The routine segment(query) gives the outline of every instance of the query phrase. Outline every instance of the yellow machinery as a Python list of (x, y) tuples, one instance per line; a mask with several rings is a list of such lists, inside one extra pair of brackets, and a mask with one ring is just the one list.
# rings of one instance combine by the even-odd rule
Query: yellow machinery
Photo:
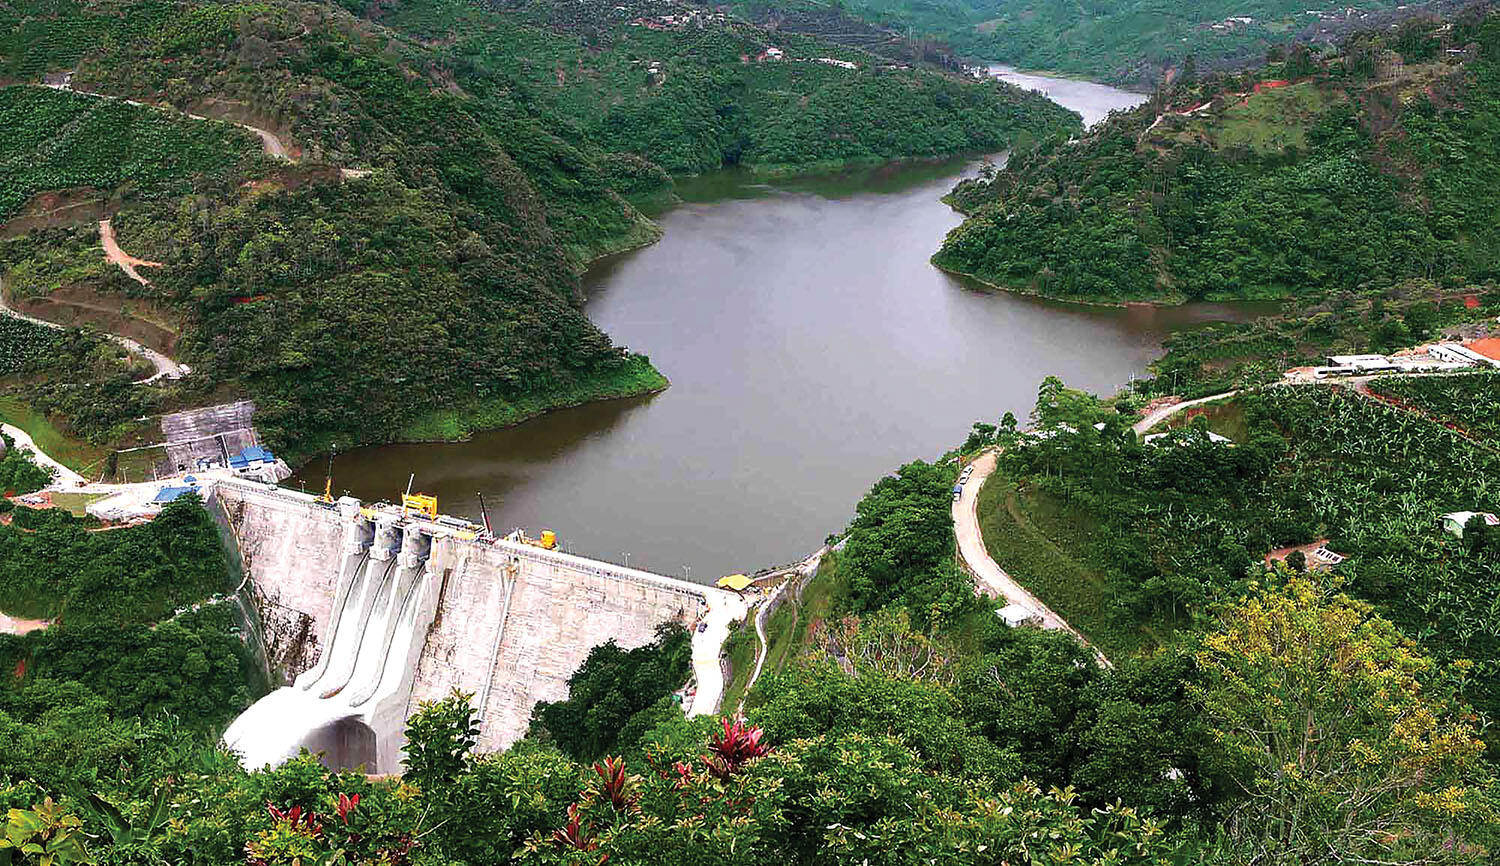
[(740, 592), (747, 588), (752, 582), (750, 578), (743, 574), (733, 574), (721, 578), (715, 583), (718, 587)]
[(403, 512), (411, 511), (431, 519), (436, 519), (438, 513), (437, 508), (438, 504), (435, 496), (420, 493), (414, 494), (406, 493), (402, 495), (402, 503)]
[(533, 539), (526, 535), (524, 531), (518, 528), (510, 538), (524, 544), (535, 546), (550, 550), (557, 549), (557, 537), (555, 532), (551, 530), (543, 530), (538, 539)]

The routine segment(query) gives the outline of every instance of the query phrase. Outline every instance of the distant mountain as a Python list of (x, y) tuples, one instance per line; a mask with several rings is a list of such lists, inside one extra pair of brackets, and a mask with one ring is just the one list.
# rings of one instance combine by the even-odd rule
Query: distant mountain
[(841, 0), (827, 4), (816, 0), (756, 0), (750, 8), (768, 4), (796, 23), (814, 19), (813, 10), (834, 10), (912, 39), (913, 50), (934, 55), (953, 54), (1002, 62), (1025, 68), (1085, 76), (1144, 88), (1162, 82), (1164, 74), (1190, 64), (1200, 71), (1263, 63), (1269, 49), (1299, 43), (1320, 48), (1332, 46), (1354, 31), (1379, 27), (1438, 10), (1457, 11), (1467, 0), (1433, 0), (1405, 3), (1394, 0), (1363, 0), (1357, 4), (1287, 0), (1208, 0), (1204, 2), (1165, 4), (1133, 0), (1096, 0), (1090, 3), (1064, 3), (1053, 0)]

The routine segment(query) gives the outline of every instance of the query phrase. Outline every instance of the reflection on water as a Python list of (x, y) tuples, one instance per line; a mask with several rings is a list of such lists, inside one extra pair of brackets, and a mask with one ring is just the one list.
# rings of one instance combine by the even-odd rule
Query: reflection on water
[[(729, 171), (681, 182), (682, 203), (657, 217), (666, 234), (659, 244), (600, 262), (585, 278), (588, 314), (618, 343), (649, 354), (673, 386), (655, 397), (568, 409), (463, 443), (365, 449), (338, 457), (335, 485), (364, 498), (394, 498), (414, 471), (419, 489), (438, 494), (442, 511), (478, 518), (477, 493), (483, 492), (498, 525), (556, 529), (572, 550), (700, 580), (798, 559), (846, 524), (857, 501), (875, 479), (914, 457), (934, 458), (963, 439), (972, 421), (1029, 413), (1041, 378), (1055, 374), (1075, 386), (1108, 393), (1144, 370), (1167, 333), (1211, 318), (1239, 318), (1265, 309), (1200, 306), (1173, 309), (1087, 307), (991, 291), (933, 269), (927, 259), (961, 218), (939, 200), (971, 165), (949, 163), (878, 167), (818, 178), (774, 181)], [(309, 464), (308, 487), (322, 484), (322, 462)], [(1098, 92), (1087, 88), (1089, 113), (1106, 110)], [(1115, 102), (1139, 97), (1101, 88)]]

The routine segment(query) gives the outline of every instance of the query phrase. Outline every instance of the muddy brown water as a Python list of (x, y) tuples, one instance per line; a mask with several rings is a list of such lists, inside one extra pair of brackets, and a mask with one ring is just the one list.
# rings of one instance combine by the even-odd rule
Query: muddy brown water
[[(880, 476), (915, 458), (934, 458), (963, 440), (972, 421), (1030, 412), (1041, 378), (1056, 374), (1072, 385), (1108, 393), (1145, 369), (1170, 331), (1206, 321), (1243, 318), (1268, 309), (1203, 304), (1169, 309), (1083, 307), (990, 291), (932, 268), (929, 257), (962, 218), (939, 200), (974, 162), (879, 168), (811, 179), (765, 182), (743, 173), (724, 172), (679, 183), (681, 204), (657, 216), (665, 237), (654, 246), (599, 262), (586, 276), (587, 312), (616, 342), (645, 353), (674, 384), (660, 395), (564, 410), (462, 443), (374, 447), (338, 455), (335, 487), (366, 499), (395, 498), (413, 472), (419, 489), (436, 494), (444, 512), (477, 518), (481, 491), (499, 528), (555, 529), (571, 551), (701, 581), (799, 559), (847, 524), (857, 501)], [(1091, 121), (1139, 96), (1081, 82), (1066, 82), (1066, 98)], [(316, 458), (289, 484), (321, 489), (325, 462)]]

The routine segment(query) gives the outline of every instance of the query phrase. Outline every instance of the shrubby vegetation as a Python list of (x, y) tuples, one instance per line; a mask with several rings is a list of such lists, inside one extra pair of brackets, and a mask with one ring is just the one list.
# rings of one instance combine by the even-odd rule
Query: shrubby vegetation
[[(10, 495), (29, 493), (40, 489), (50, 483), (52, 475), (51, 471), (38, 465), (29, 453), (23, 453), (17, 446), (13, 438), (0, 431), (0, 465), (0, 494)], [(9, 511), (10, 503), (5, 501), (3, 508)]]
[[(1491, 479), (1499, 468), (1494, 451), (1425, 417), (1337, 387), (1274, 387), (1207, 411), (1167, 444), (1140, 445), (1113, 413), (1089, 400), (1074, 401), (1066, 417), (1042, 418), (1043, 425), (1066, 424), (1077, 431), (1036, 440), (1014, 437), (1002, 460), (1001, 473), (987, 483), (980, 502), (987, 544), (1012, 573), (1109, 652), (1173, 643), (1175, 632), (1200, 630), (1216, 604), (1245, 591), (1261, 572), (1260, 559), (1273, 549), (1325, 540), (1330, 549), (1349, 557), (1337, 570), (1348, 577), (1348, 591), (1368, 602), (1441, 659), (1459, 665), (1469, 683), (1464, 696), (1488, 713), (1497, 710), (1495, 680), (1500, 673), (1500, 625), (1484, 601), (1497, 584), (1497, 550), (1464, 543), (1438, 528), (1438, 516), (1456, 510), (1500, 510)], [(1201, 430), (1212, 424), (1238, 438), (1236, 448), (1210, 442)], [(1488, 376), (1448, 378), (1453, 389), (1474, 383), (1473, 399), (1482, 399)]]
[(1471, 376), (1450, 376), (1438, 377), (1410, 376), (1381, 378), (1371, 383), (1371, 390), (1394, 401), (1457, 429), (1469, 438), (1487, 442), (1500, 441), (1500, 372), (1477, 372)]
[(186, 191), (192, 174), (250, 168), (260, 147), (254, 135), (229, 124), (196, 121), (168, 112), (38, 87), (0, 87), (0, 125), (8, 131), (0, 145), (0, 222), (10, 217), (37, 192), (84, 187), (111, 191), (128, 180), (139, 195), (157, 195)]
[(692, 670), (691, 634), (679, 624), (668, 623), (659, 628), (655, 642), (624, 651), (612, 640), (591, 649), (585, 661), (569, 679), (569, 698), (558, 702), (541, 702), (534, 706), (530, 737), (552, 743), (574, 760), (591, 763), (609, 753), (631, 749), (655, 720), (665, 715), (681, 714), (681, 706), (669, 697), (687, 680)]
[[(813, 665), (779, 678), (767, 704), (744, 722), (664, 715), (635, 749), (585, 765), (530, 741), (498, 754), (474, 753), (475, 718), (465, 694), (425, 705), (408, 721), (407, 771), (401, 780), (326, 770), (307, 755), (274, 769), (247, 773), (222, 753), (199, 744), (167, 717), (67, 757), (74, 788), (61, 788), (58, 772), (26, 762), (0, 764), (0, 802), (27, 809), (50, 795), (88, 831), (90, 854), (107, 863), (134, 857), (210, 864), (323, 862), (460, 864), (501, 862), (574, 863), (951, 863), (1226, 864), (1269, 862), (1427, 861), (1482, 862), (1494, 840), (1493, 774), (1438, 669), (1369, 609), (1302, 578), (1282, 576), (1228, 607), (1196, 648), (1109, 687), (1116, 674), (1070, 656), (1066, 637), (994, 628), (987, 641), (994, 652), (966, 663), (989, 686), (965, 705), (923, 672)], [(1058, 733), (1057, 712), (1073, 713), (1100, 780), (1113, 788), (1171, 795), (1148, 813), (1066, 789), (1044, 791), (1050, 766), (1035, 781), (978, 764), (944, 765), (942, 744), (973, 743), (964, 754), (979, 755), (990, 737), (1052, 755), (1071, 751), (1025, 740), (1024, 730)], [(1314, 761), (1257, 750), (1262, 742), (1239, 735), (1247, 723), (1312, 737), (1321, 744)], [(1196, 793), (1199, 766), (1225, 774), (1226, 785), (1206, 798)], [(18, 732), (54, 749), (59, 732), (23, 725)], [(1141, 713), (1140, 694), (1182, 710)], [(1295, 772), (1267, 773), (1272, 761), (1289, 761)], [(1185, 724), (1191, 735), (1159, 752)], [(1288, 703), (1289, 679), (1306, 683)], [(1285, 812), (1307, 816), (1289, 826)], [(874, 691), (846, 687), (868, 680)]]
[(1148, 396), (1175, 394), (1190, 398), (1276, 381), (1288, 367), (1325, 365), (1329, 355), (1393, 351), (1462, 331), (1457, 325), (1477, 322), (1500, 313), (1500, 296), (1492, 285), (1445, 290), (1425, 281), (1415, 281), (1388, 288), (1310, 296), (1285, 303), (1283, 312), (1243, 323), (1216, 323), (1171, 334), (1164, 342), (1165, 354), (1152, 363), (1153, 378), (1136, 380), (1137, 393)]
[(175, 609), (224, 589), (229, 576), (216, 528), (197, 498), (188, 496), (165, 506), (157, 517), (149, 523), (100, 531), (95, 520), (76, 518), (63, 509), (15, 508), (11, 526), (0, 526), (0, 610), (20, 616), (63, 620), (74, 627), (94, 624), (114, 626), (148, 624), (169, 617)]
[[(1474, 10), (1441, 29), (1434, 22), (1350, 41), (1340, 56), (1321, 62), (1303, 53), (1253, 75), (1215, 78), (1165, 91), (1145, 106), (1101, 124), (1075, 144), (1059, 140), (1013, 159), (990, 179), (967, 180), (954, 191), (953, 201), (971, 216), (945, 240), (935, 262), (1003, 286), (1081, 300), (1256, 298), (1386, 286), (1411, 278), (1431, 279), (1451, 288), (1497, 276), (1495, 223), (1500, 114), (1500, 16)], [(1289, 86), (1250, 92), (1266, 79), (1295, 79)], [(1207, 101), (1212, 107), (1192, 114), (1157, 114), (1191, 109)]]

